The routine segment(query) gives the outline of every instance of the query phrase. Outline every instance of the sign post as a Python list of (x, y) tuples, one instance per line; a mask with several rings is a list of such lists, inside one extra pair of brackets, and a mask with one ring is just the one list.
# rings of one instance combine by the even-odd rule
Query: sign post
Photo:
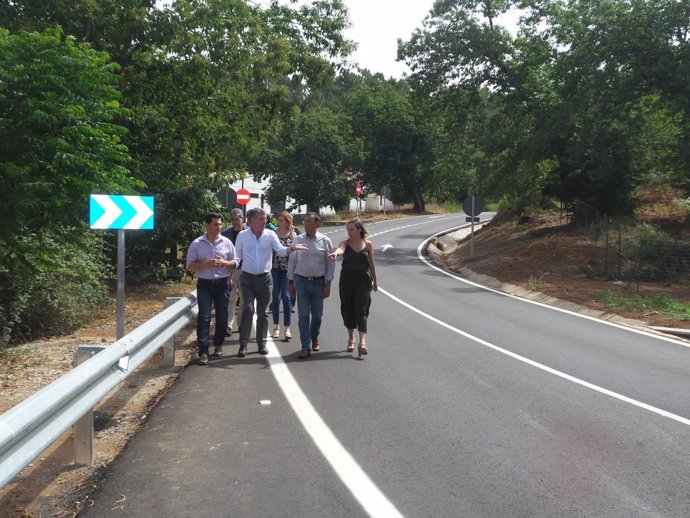
[(362, 184), (358, 181), (355, 186), (356, 206), (356, 214), (359, 218), (360, 203), (362, 191)]
[(117, 315), (116, 336), (118, 340), (124, 336), (124, 312), (125, 306), (124, 302), (125, 280), (125, 230), (143, 229), (151, 231), (154, 227), (154, 198), (149, 196), (92, 195), (90, 195), (90, 229), (101, 229), (118, 230), (117, 243)]
[(388, 186), (389, 185), (384, 185), (382, 189), (382, 199), (383, 205), (384, 219), (386, 219), (386, 201), (388, 197), (390, 194), (390, 190)]
[(471, 185), (468, 190), (468, 196), (463, 203), (463, 208), (467, 216), (465, 221), (471, 222), (470, 256), (472, 258), (474, 251), (474, 223), (479, 221), (479, 215), (483, 210), (483, 205), (480, 199), (473, 194), (473, 188)]

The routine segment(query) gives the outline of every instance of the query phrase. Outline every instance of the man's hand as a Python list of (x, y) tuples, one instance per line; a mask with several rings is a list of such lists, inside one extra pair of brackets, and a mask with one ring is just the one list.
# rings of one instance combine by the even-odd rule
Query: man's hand
[(221, 257), (217, 256), (209, 260), (211, 268), (212, 267), (226, 267), (229, 265), (229, 261), (227, 261)]
[(294, 281), (289, 281), (288, 284), (288, 291), (291, 297), (291, 298), (295, 299), (296, 297), (296, 291)]
[(328, 298), (330, 295), (331, 284), (330, 282), (326, 282), (323, 289), (322, 294), (322, 298)]

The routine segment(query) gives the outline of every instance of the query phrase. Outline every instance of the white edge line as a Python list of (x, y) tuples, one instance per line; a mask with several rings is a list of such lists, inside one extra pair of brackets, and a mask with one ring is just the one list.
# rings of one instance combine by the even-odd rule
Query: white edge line
[(593, 384), (547, 366), (497, 346), (460, 330), (434, 317), (423, 312), (407, 303), (383, 289), (379, 286), (379, 291), (393, 300), (424, 317), (458, 334), (487, 347), (525, 363), (572, 382), (581, 385), (590, 389), (636, 406), (674, 420), (686, 425), (690, 426), (690, 419), (685, 418), (672, 413), (633, 399), (623, 395)]
[[(592, 390), (684, 424), (690, 426), (690, 419), (680, 416), (593, 384), (547, 366), (497, 346), (454, 327), (418, 309), (383, 289), (379, 287), (380, 292), (412, 311), (447, 329), (489, 348), (561, 378), (583, 386)], [(613, 326), (622, 329), (639, 333), (650, 337), (657, 338), (681, 345), (686, 345), (665, 337), (661, 337), (641, 331), (576, 313), (518, 297), (462, 279), (444, 270), (433, 265), (422, 256), (421, 251), (425, 243), (433, 237), (463, 227), (459, 226), (436, 234), (423, 242), (418, 249), (418, 256), (422, 262), (440, 272), (458, 280), (495, 293), (513, 298), (520, 301), (532, 303), (540, 306)]]
[(369, 516), (379, 518), (389, 518), (402, 517), (402, 515), (372, 481), (338, 440), (314, 408), (290, 372), (278, 348), (269, 336), (268, 341), (270, 346), (268, 360), (275, 378), (289, 403), (305, 429), (315, 444), (353, 496), (365, 510)]
[(431, 236), (420, 244), (417, 250), (418, 258), (429, 267), (435, 270), (459, 281), (473, 286), (488, 291), (523, 302), (560, 312), (620, 329), (665, 341), (688, 348), (690, 348), (690, 344), (677, 340), (673, 338), (652, 333), (636, 328), (601, 319), (588, 315), (582, 314), (540, 302), (524, 298), (489, 287), (463, 278), (453, 274), (435, 265), (424, 257), (422, 251), (428, 241), (437, 236), (458, 230), (464, 227), (463, 225), (439, 232)]

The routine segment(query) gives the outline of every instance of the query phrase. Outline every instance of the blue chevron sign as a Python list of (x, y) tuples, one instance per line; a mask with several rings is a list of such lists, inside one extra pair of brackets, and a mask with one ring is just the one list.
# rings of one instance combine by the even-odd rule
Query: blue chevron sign
[(90, 229), (145, 229), (150, 230), (154, 228), (154, 198), (150, 196), (97, 195), (90, 195)]

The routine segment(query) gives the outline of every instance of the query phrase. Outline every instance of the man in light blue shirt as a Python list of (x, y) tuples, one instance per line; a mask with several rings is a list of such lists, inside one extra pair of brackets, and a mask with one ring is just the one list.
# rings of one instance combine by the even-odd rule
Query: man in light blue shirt
[(214, 356), (221, 356), (227, 326), (229, 289), (229, 277), (238, 264), (235, 258), (235, 250), (231, 240), (219, 234), (222, 227), (222, 216), (217, 213), (210, 213), (205, 216), (204, 222), (206, 233), (193, 241), (189, 247), (186, 259), (186, 266), (188, 270), (195, 273), (197, 277), (197, 300), (198, 304), (197, 333), (199, 364), (208, 365), (209, 343), (208, 345), (212, 303), (215, 308), (216, 322), (213, 340), (214, 346)]
[(272, 252), (275, 251), (278, 255), (285, 256), (294, 250), (306, 249), (305, 245), (290, 247), (282, 246), (276, 234), (271, 230), (266, 229), (267, 216), (263, 209), (255, 208), (247, 212), (249, 228), (240, 232), (237, 236), (235, 247), (236, 258), (242, 261), (242, 272), (240, 276), (240, 287), (242, 291), (243, 307), (239, 333), (240, 332), (238, 357), (245, 357), (250, 336), (254, 312), (255, 301), (257, 314), (256, 337), (259, 353), (263, 355), (269, 353), (266, 345), (268, 333), (268, 308), (271, 296), (272, 280), (270, 273), (272, 266)]
[(303, 223), (306, 232), (296, 238), (293, 245), (304, 244), (306, 249), (295, 253), (290, 256), (288, 266), (288, 286), (291, 296), (297, 296), (298, 312), (298, 324), (302, 349), (299, 355), (300, 360), (311, 356), (311, 351), (320, 351), (319, 335), (323, 317), (323, 302), (330, 294), (331, 282), (334, 278), (335, 262), (328, 258), (334, 249), (331, 239), (318, 231), (321, 219), (317, 213), (310, 212), (305, 215)]

